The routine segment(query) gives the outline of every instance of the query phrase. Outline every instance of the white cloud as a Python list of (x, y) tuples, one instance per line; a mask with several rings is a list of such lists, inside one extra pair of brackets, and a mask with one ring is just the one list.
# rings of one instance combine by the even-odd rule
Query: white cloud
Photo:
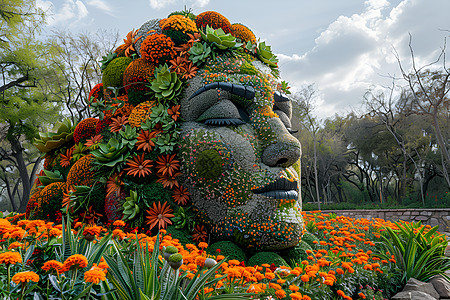
[(86, 7), (82, 1), (78, 0), (77, 1), (71, 0), (65, 0), (62, 6), (56, 7), (54, 3), (56, 1), (37, 0), (36, 6), (42, 9), (48, 13), (47, 23), (52, 26), (64, 24), (68, 24), (68, 22), (75, 22), (85, 18), (88, 16), (88, 11)]
[(210, 0), (195, 0), (190, 2), (192, 2), (192, 7), (195, 8), (200, 8), (205, 6), (209, 4)]
[(449, 29), (447, 13), (450, 9), (450, 1), (442, 0), (429, 1), (411, 0), (404, 0), (392, 8), (387, 0), (367, 0), (365, 4), (365, 10), (359, 14), (355, 14), (351, 16), (340, 16), (323, 31), (315, 40), (315, 47), (303, 54), (285, 55), (279, 54), (281, 73), (283, 78), (289, 81), (291, 85), (300, 86), (315, 82), (322, 95), (317, 111), (321, 117), (329, 116), (331, 111), (341, 112), (360, 105), (364, 92), (373, 85), (380, 84), (386, 84), (391, 80), (386, 76), (400, 73), (397, 62), (393, 53), (393, 49), (397, 50), (400, 56), (405, 59), (405, 66), (408, 70), (409, 48), (408, 50), (409, 32), (413, 37), (413, 45), (417, 64), (422, 65), (435, 59), (443, 43), (443, 38), (446, 34), (438, 29)]
[(160, 9), (168, 5), (174, 4), (175, 2), (175, 0), (150, 0), (150, 6), (154, 9)]
[(107, 4), (104, 0), (88, 0), (86, 3), (89, 5), (94, 7), (108, 14), (112, 15), (114, 11), (111, 6)]

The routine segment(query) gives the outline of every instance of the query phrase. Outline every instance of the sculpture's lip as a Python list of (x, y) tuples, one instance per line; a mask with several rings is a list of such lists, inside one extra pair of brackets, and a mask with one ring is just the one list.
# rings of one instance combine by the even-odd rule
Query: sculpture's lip
[(283, 177), (282, 177), (261, 187), (253, 189), (252, 192), (255, 194), (260, 194), (267, 197), (277, 199), (298, 199), (298, 185), (296, 181), (291, 181)]

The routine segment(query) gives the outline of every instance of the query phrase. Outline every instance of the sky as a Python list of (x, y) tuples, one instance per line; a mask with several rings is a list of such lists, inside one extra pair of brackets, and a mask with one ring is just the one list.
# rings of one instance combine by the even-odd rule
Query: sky
[(168, 13), (190, 7), (195, 14), (211, 10), (217, 11), (229, 19), (231, 23), (241, 23), (250, 28), (260, 40), (271, 46), (278, 58), (282, 79), (289, 82), (292, 92), (301, 90), (305, 86), (313, 84), (317, 91), (313, 113), (321, 119), (329, 118), (336, 114), (345, 114), (353, 110), (361, 111), (363, 97), (366, 91), (391, 86), (393, 77), (399, 78), (401, 74), (395, 53), (397, 53), (405, 70), (409, 70), (411, 66), (410, 42), (413, 49), (416, 65), (421, 66), (431, 63), (437, 59), (445, 44), (445, 38), (450, 38), (450, 0), (281, 0), (275, 1), (231, 0), (36, 0), (38, 6), (50, 14), (47, 20), (48, 29), (64, 29), (71, 32), (96, 32), (100, 29), (115, 30), (124, 38), (128, 32), (139, 27), (150, 19), (167, 17)]

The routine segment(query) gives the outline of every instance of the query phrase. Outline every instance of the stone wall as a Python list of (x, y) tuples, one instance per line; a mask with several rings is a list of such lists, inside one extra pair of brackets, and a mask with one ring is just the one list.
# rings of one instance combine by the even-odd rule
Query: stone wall
[(365, 219), (379, 218), (392, 221), (405, 220), (403, 221), (413, 222), (421, 221), (423, 224), (433, 226), (439, 225), (438, 231), (449, 233), (450, 231), (450, 208), (442, 208), (440, 209), (394, 209), (372, 210), (347, 210), (325, 211), (321, 211), (324, 213), (334, 213), (338, 215), (347, 216), (353, 218), (367, 218)]

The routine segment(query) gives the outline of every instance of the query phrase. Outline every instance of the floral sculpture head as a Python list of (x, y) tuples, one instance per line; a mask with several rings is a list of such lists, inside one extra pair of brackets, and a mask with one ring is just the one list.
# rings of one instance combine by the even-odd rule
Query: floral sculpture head
[[(38, 182), (67, 182), (62, 211), (87, 222), (124, 220), (129, 226), (155, 230), (172, 227), (190, 233), (198, 242), (210, 236), (214, 240), (231, 240), (243, 246), (256, 247), (267, 250), (287, 248), (298, 244), (303, 224), (299, 207), (299, 160), (301, 153), (300, 143), (291, 134), (291, 122), (292, 108), (285, 82), (279, 79), (277, 60), (265, 43), (258, 43), (253, 33), (245, 25), (231, 23), (217, 12), (206, 12), (195, 16), (189, 12), (173, 13), (166, 19), (148, 21), (139, 30), (130, 32), (124, 44), (102, 59), (103, 82), (92, 90), (90, 96), (91, 109), (99, 114), (98, 120), (89, 123), (89, 131), (75, 128), (74, 138), (78, 143), (68, 142), (47, 154), (46, 173), (39, 177)], [(34, 190), (28, 213), (38, 213), (42, 204), (39, 187)], [(85, 178), (80, 174), (85, 169)]]

